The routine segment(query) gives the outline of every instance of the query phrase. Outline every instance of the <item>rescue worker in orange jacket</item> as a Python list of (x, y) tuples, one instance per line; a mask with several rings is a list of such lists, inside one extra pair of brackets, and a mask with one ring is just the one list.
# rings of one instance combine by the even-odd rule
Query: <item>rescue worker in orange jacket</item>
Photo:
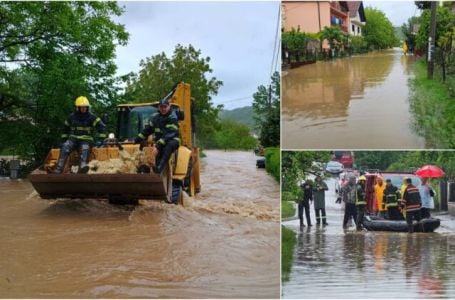
[(412, 183), (411, 178), (407, 178), (406, 183), (407, 185), (402, 198), (401, 202), (401, 206), (406, 208), (406, 221), (408, 225), (408, 232), (412, 234), (414, 230), (413, 221), (414, 219), (420, 222), (421, 218), (421, 202), (420, 193), (418, 189)]
[(382, 177), (378, 176), (376, 179), (376, 183), (374, 187), (376, 198), (377, 203), (378, 215), (383, 218), (386, 218), (387, 208), (386, 209), (386, 204), (383, 200), (384, 190), (386, 186), (385, 185), (383, 181)]

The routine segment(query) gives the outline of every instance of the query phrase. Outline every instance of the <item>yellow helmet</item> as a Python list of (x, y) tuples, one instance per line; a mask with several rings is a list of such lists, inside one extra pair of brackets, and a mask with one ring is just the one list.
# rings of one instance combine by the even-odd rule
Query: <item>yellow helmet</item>
[(366, 181), (366, 177), (362, 175), (362, 176), (359, 177), (358, 180), (359, 181), (363, 180)]
[(75, 102), (75, 106), (78, 107), (89, 107), (90, 105), (89, 101), (88, 100), (85, 96), (80, 96), (76, 98)]

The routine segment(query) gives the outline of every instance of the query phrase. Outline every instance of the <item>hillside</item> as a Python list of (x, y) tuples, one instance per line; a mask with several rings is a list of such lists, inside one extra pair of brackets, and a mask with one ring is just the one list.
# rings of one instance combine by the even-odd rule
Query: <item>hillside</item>
[(251, 106), (244, 106), (246, 107), (237, 108), (230, 110), (222, 110), (220, 113), (220, 119), (231, 119), (247, 126), (252, 130), (254, 128), (253, 111)]
[(394, 27), (395, 36), (401, 41), (404, 41), (405, 39), (405, 37), (402, 31), (401, 27)]

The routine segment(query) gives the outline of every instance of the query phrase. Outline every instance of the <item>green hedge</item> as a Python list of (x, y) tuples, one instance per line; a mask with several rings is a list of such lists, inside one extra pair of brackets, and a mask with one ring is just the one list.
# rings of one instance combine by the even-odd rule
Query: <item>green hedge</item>
[(266, 168), (267, 172), (271, 174), (279, 183), (280, 179), (280, 149), (278, 148), (266, 148), (265, 151)]
[(281, 266), (282, 272), (282, 281), (289, 281), (289, 275), (291, 271), (293, 258), (294, 248), (297, 242), (296, 235), (294, 231), (282, 226), (282, 261)]
[(282, 201), (281, 204), (281, 212), (282, 218), (289, 218), (294, 216), (295, 214), (295, 209), (291, 202), (287, 201)]

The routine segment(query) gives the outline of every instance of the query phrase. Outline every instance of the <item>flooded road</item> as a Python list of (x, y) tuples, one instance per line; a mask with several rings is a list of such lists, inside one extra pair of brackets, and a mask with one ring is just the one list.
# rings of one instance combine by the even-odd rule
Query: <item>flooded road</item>
[(334, 149), (338, 148), (379, 149), (413, 149), (426, 147), (424, 141), (415, 132), (410, 110), (408, 80), (411, 75), (411, 67), (415, 60), (414, 56), (403, 56), (400, 49), (394, 49), (330, 61), (322, 61), (291, 70), (282, 79), (283, 88), (282, 121), (282, 146), (286, 149)]
[(4, 298), (132, 298), (225, 298), (248, 297), (279, 298), (280, 278), (279, 185), (263, 170), (257, 170), (253, 153), (239, 152), (207, 151), (203, 161), (201, 177), (202, 191), (194, 200), (185, 199), (185, 207), (156, 202), (143, 202), (137, 207), (117, 207), (96, 200), (50, 202), (40, 199), (27, 181), (12, 181), (0, 179), (0, 295)]
[(298, 220), (284, 222), (285, 226), (296, 231), (297, 243), (294, 255), (294, 261), (289, 282), (283, 283), (283, 298), (352, 298), (455, 298), (455, 218), (441, 216), (441, 227), (434, 233), (418, 233), (414, 234), (385, 232), (356, 232), (352, 226), (345, 233), (342, 228), (343, 212), (340, 205), (335, 203), (334, 190), (335, 181), (327, 181), (329, 189), (326, 195), (327, 216), (329, 225), (323, 228), (305, 227), (300, 232)]

